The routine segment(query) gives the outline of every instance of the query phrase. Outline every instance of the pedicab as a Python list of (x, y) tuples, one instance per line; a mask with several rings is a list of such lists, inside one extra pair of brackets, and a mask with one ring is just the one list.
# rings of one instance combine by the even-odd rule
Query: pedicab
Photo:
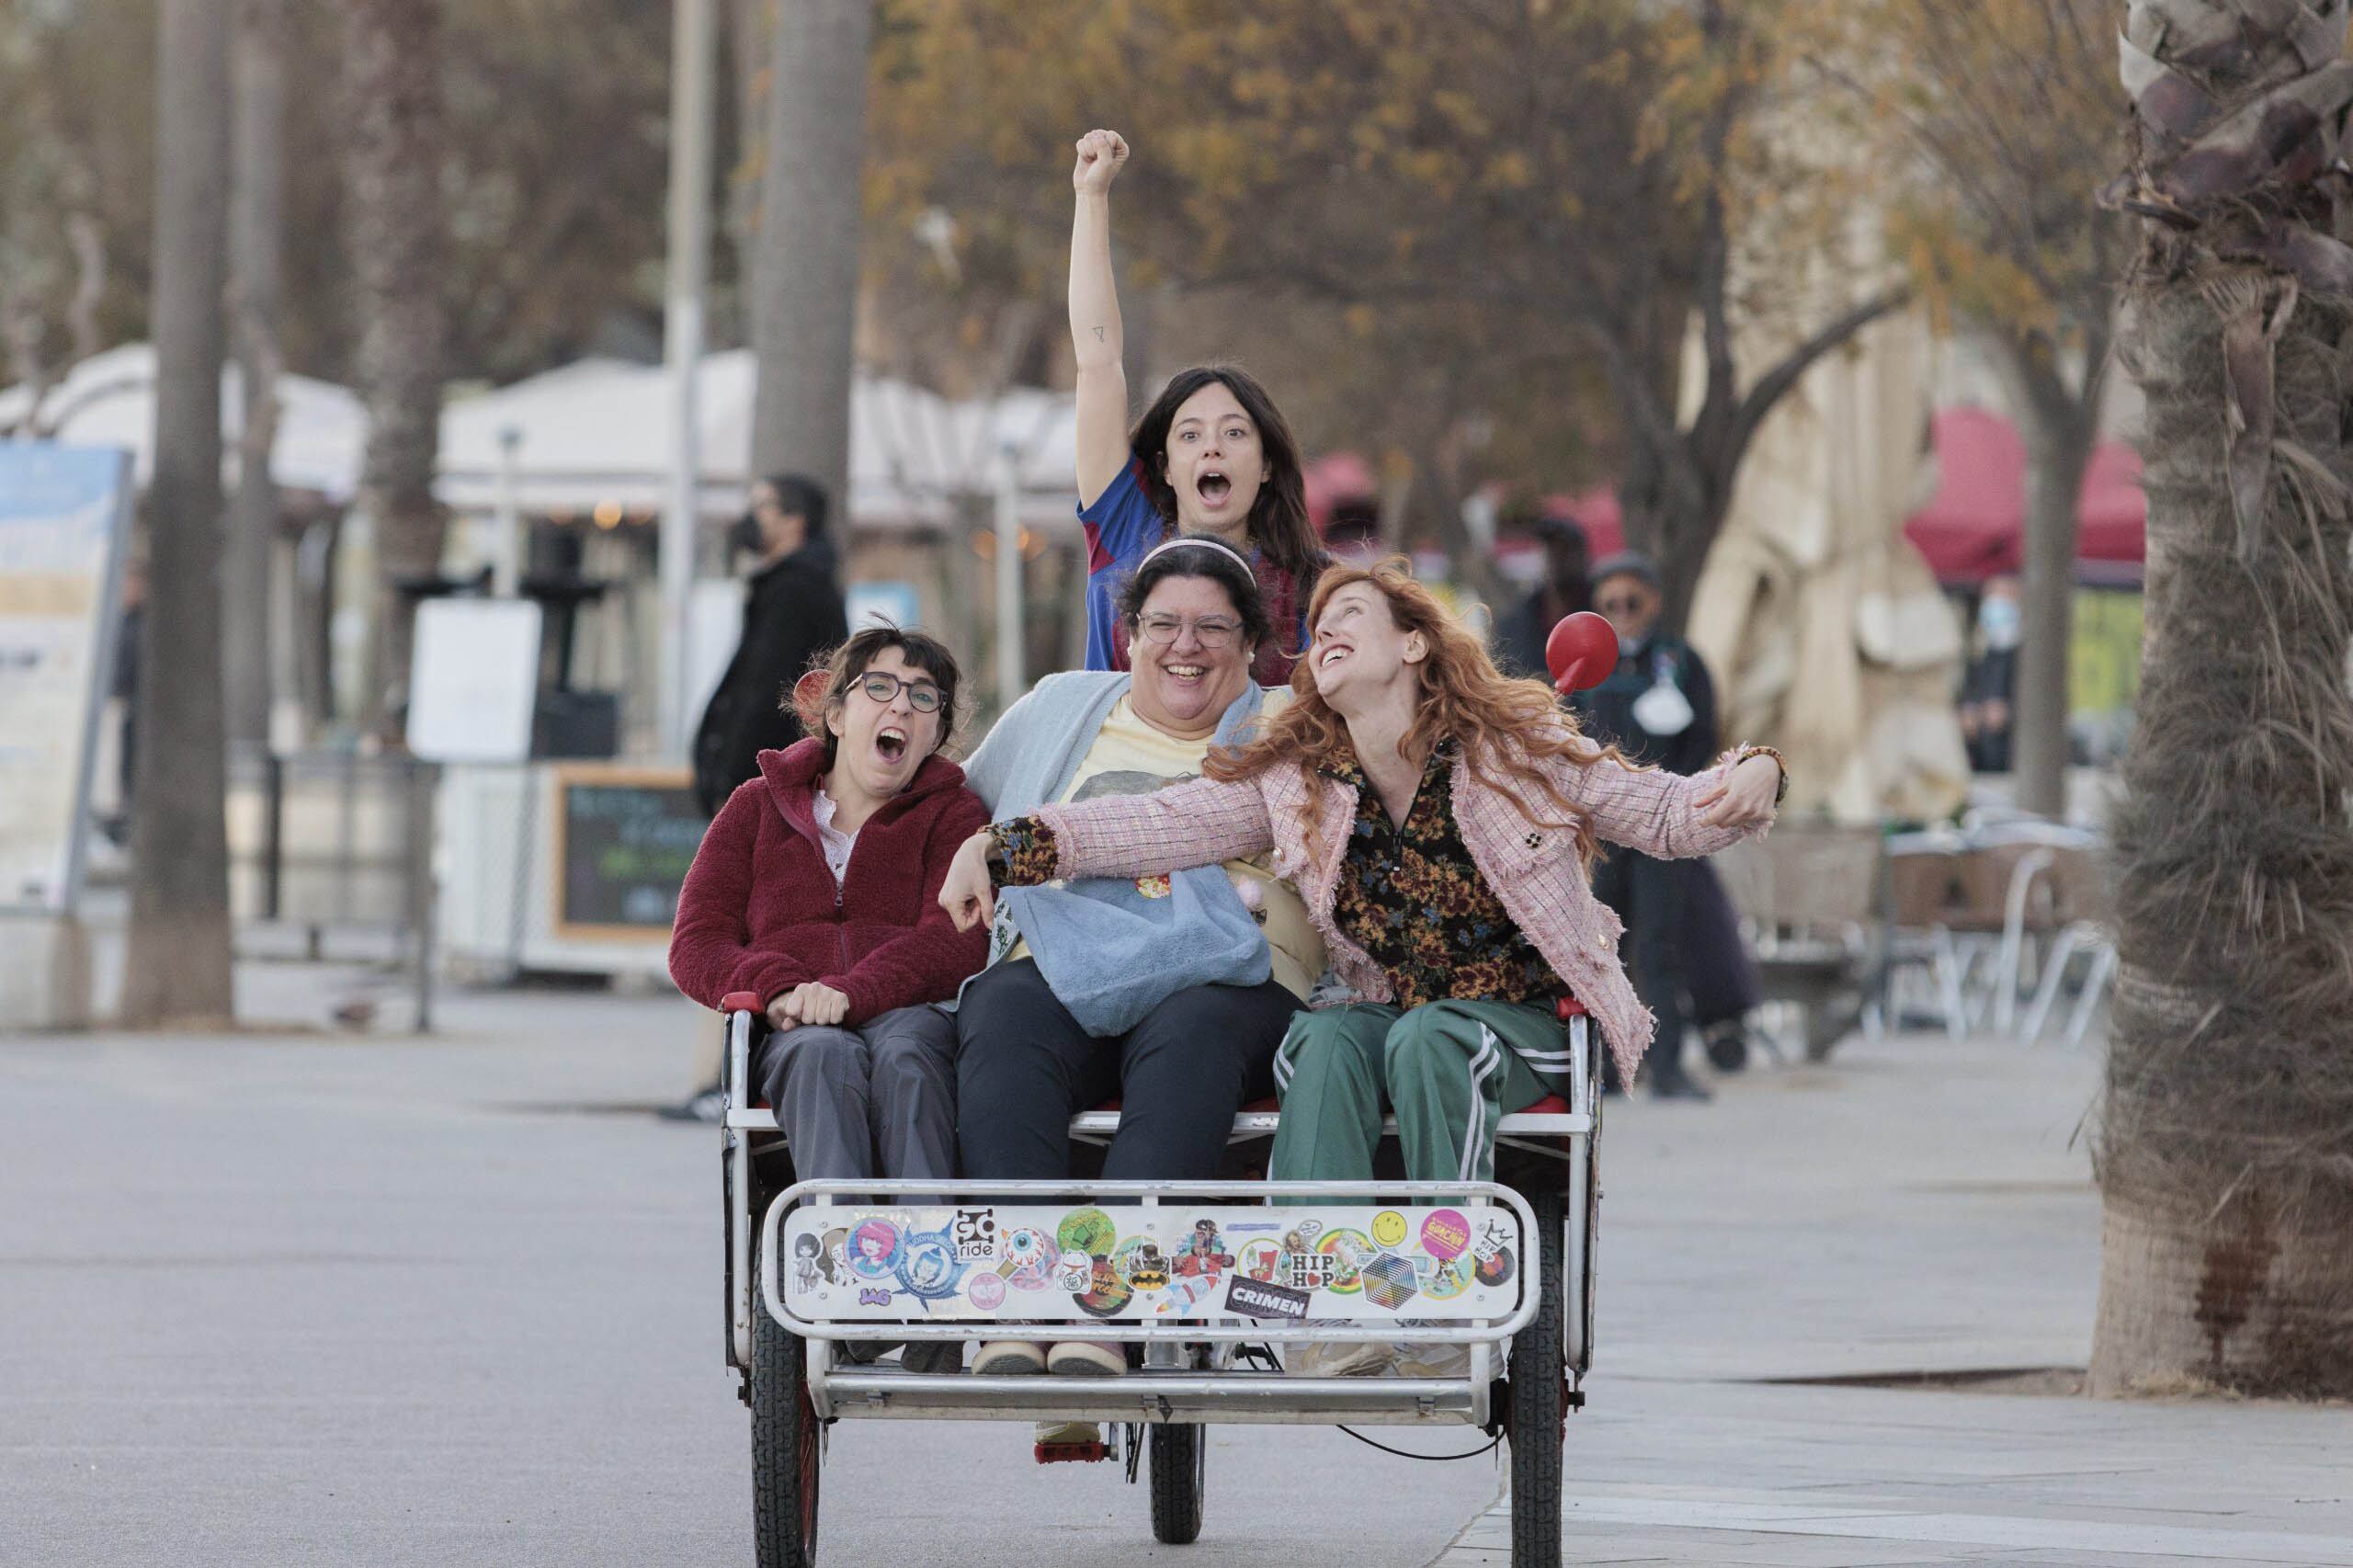
[[(767, 1024), (756, 993), (726, 996), (722, 1141), (727, 1359), (751, 1413), (754, 1536), (760, 1568), (804, 1568), (816, 1561), (827, 1436), (838, 1421), (950, 1419), (1102, 1424), (1104, 1441), (1036, 1446), (1039, 1462), (1121, 1460), (1129, 1483), (1146, 1477), (1152, 1533), (1163, 1544), (1191, 1543), (1204, 1524), (1209, 1424), (1457, 1426), (1482, 1431), (1509, 1448), (1513, 1563), (1549, 1568), (1562, 1561), (1562, 1448), (1591, 1363), (1601, 1107), (1598, 1043), (1579, 1004), (1558, 1004), (1573, 1057), (1566, 1090), (1499, 1119), (1493, 1182), (1384, 1180), (1402, 1169), (1391, 1119), (1370, 1182), (1270, 1182), (1262, 1176), (1280, 1113), (1271, 1099), (1237, 1113), (1221, 1180), (1109, 1182), (1092, 1176), (1120, 1119), (1117, 1101), (1077, 1114), (1071, 1123), (1074, 1176), (1068, 1180), (799, 1181), (772, 1110), (752, 1099), (751, 1051)], [(1117, 1341), (1130, 1347), (1125, 1376), (926, 1373), (845, 1358), (845, 1342), (1006, 1339)], [(1307, 1345), (1393, 1344), (1467, 1347), (1467, 1367), (1455, 1375), (1288, 1376), (1277, 1358)], [(1591, 626), (1556, 628), (1548, 655), (1563, 691), (1602, 678), (1616, 657), (1614, 632), (1608, 638), (1606, 654)]]

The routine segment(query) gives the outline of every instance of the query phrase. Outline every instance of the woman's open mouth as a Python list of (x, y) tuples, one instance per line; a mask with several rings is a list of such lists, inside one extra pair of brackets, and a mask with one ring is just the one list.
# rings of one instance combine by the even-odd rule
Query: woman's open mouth
[(1232, 493), (1232, 481), (1222, 472), (1206, 469), (1197, 476), (1196, 484), (1197, 494), (1205, 504), (1213, 506), (1222, 505)]
[(1207, 666), (1192, 664), (1164, 664), (1161, 667), (1164, 675), (1182, 687), (1188, 688), (1199, 685), (1205, 680), (1209, 672)]
[(895, 727), (887, 727), (877, 733), (875, 743), (877, 752), (886, 763), (895, 764), (906, 755), (908, 748), (908, 738), (904, 732)]

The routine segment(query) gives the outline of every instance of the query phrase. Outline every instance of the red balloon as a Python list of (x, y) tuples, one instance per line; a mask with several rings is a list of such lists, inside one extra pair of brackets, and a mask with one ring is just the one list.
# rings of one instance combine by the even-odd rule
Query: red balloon
[(1605, 617), (1590, 611), (1579, 611), (1559, 620), (1547, 638), (1545, 655), (1547, 666), (1554, 680), (1556, 690), (1564, 695), (1600, 685), (1613, 671), (1620, 655), (1616, 630)]

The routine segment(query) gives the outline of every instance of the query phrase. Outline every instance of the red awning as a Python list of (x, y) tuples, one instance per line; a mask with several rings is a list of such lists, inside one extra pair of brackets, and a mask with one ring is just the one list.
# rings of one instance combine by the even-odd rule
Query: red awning
[[(1906, 537), (1919, 549), (1940, 583), (1972, 583), (2021, 571), (2026, 461), (2023, 442), (2012, 422), (1997, 413), (1975, 406), (1938, 410), (1931, 422), (1939, 475), (1936, 494), (1905, 526)], [(2086, 581), (2138, 583), (2142, 571), (2145, 512), (2139, 454), (2123, 441), (2107, 441), (2096, 448), (2085, 477), (2079, 512), (2078, 562)], [(1333, 506), (1345, 500), (1371, 501), (1377, 489), (1370, 468), (1354, 453), (1341, 452), (1320, 459), (1304, 472), (1310, 513), (1320, 530), (1328, 525)], [(1579, 494), (1548, 495), (1540, 507), (1549, 516), (1573, 518), (1584, 527), (1596, 561), (1624, 548), (1622, 513), (1614, 489), (1602, 485)]]
[[(1939, 410), (1931, 425), (1938, 463), (1938, 488), (1929, 503), (1907, 522), (1905, 531), (1942, 583), (1979, 582), (2022, 569), (2026, 458), (2022, 437), (2009, 419), (1986, 409), (1968, 407)], [(2143, 558), (2145, 507), (2139, 483), (2142, 460), (2127, 444), (2110, 440), (2096, 448), (2086, 474), (2079, 506), (2078, 561), (2086, 580), (2138, 581)]]

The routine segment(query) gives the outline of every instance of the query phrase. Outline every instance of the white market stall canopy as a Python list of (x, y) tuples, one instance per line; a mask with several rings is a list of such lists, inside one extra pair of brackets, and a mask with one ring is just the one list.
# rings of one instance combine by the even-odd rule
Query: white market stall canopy
[[(0, 433), (51, 438), (71, 446), (117, 446), (133, 453), (138, 483), (143, 486), (152, 472), (155, 362), (151, 346), (133, 342), (108, 350), (76, 365), (36, 402), (29, 387), (21, 385), (0, 392)], [(313, 492), (337, 503), (348, 501), (357, 489), (367, 427), (366, 411), (348, 389), (304, 377), (286, 375), (278, 378), (279, 414), (270, 465), (277, 483), (283, 488)], [(234, 364), (223, 368), (222, 400), (225, 483), (234, 483), (234, 447), (244, 426), (240, 375)]]
[[(660, 509), (668, 461), (667, 385), (661, 367), (593, 358), (452, 403), (443, 413), (438, 495), (459, 512), (487, 513), (498, 503), (503, 441), (511, 431), (517, 505), (526, 513), (585, 513), (608, 505), (642, 515)], [(1016, 388), (993, 402), (956, 402), (901, 381), (860, 375), (852, 385), (850, 516), (866, 526), (945, 523), (958, 494), (995, 493), (1003, 447), (1012, 449), (1024, 524), (1074, 530), (1074, 405), (1067, 394)], [(708, 355), (699, 369), (700, 507), (707, 516), (731, 515), (742, 506), (756, 369), (749, 349)]]
[[(504, 434), (513, 431), (516, 502), (525, 513), (588, 513), (607, 505), (646, 515), (661, 508), (668, 463), (666, 383), (661, 367), (592, 358), (448, 404), (443, 414), (438, 494), (458, 512), (489, 514), (498, 500)], [(853, 382), (851, 517), (859, 525), (936, 525), (949, 520), (956, 494), (995, 493), (1004, 447), (1015, 452), (1020, 520), (1028, 526), (1074, 531), (1074, 407), (1070, 395), (1020, 387), (992, 402), (957, 402), (901, 381), (861, 375)], [(132, 451), (142, 485), (152, 470), (154, 356), (150, 345), (130, 343), (82, 361), (36, 402), (27, 386), (0, 391), (0, 434), (38, 435), (73, 445), (119, 446)], [(347, 388), (291, 374), (279, 379), (281, 409), (271, 464), (278, 484), (346, 503), (357, 493), (368, 424), (363, 404)], [(729, 516), (742, 506), (756, 369), (748, 349), (709, 355), (699, 369), (699, 468), (705, 515)], [(243, 426), (238, 374), (233, 365), (223, 369), (224, 481), (234, 482), (233, 445)]]

